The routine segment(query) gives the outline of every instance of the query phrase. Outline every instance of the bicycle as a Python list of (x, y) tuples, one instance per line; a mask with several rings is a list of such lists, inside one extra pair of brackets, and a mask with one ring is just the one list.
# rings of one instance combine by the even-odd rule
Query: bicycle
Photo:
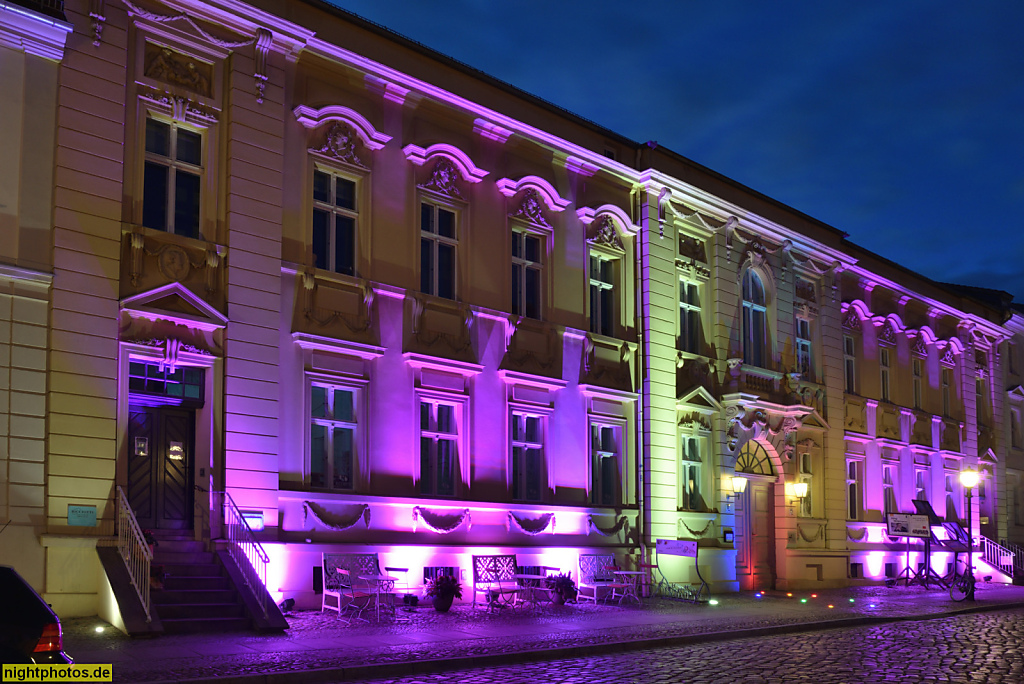
[(971, 571), (965, 567), (965, 571), (961, 574), (954, 574), (949, 591), (951, 599), (958, 602), (964, 600), (969, 596), (973, 597), (974, 594), (976, 581)]

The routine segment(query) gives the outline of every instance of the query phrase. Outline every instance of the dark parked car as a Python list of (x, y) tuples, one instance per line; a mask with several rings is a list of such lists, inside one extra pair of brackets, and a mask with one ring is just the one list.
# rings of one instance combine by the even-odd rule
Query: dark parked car
[(0, 663), (11, 664), (70, 664), (74, 661), (62, 651), (62, 632), (59, 619), (50, 607), (12, 567), (0, 565), (0, 601), (3, 605), (0, 615)]

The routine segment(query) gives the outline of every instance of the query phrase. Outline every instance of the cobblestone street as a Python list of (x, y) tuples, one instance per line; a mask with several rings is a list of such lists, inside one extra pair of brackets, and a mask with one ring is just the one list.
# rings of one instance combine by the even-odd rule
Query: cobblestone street
[(435, 684), (453, 682), (468, 684), (537, 684), (543, 682), (574, 684), (654, 684), (658, 682), (685, 684), (813, 682), (817, 684), (850, 684), (938, 682), (1004, 684), (1024, 682), (1024, 660), (1020, 648), (1020, 636), (1024, 631), (1024, 609), (1003, 613), (975, 614), (874, 626), (735, 640), (678, 647), (642, 650), (604, 656), (570, 659), (403, 678), (371, 680), (373, 684)]

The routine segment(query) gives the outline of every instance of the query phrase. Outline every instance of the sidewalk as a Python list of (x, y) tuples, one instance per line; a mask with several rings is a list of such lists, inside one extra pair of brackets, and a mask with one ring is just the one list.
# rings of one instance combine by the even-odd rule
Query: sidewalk
[(444, 615), (423, 604), (412, 612), (398, 611), (397, 621), (383, 616), (380, 623), (355, 623), (348, 627), (332, 613), (301, 611), (287, 616), (292, 627), (283, 635), (259, 635), (248, 633), (183, 635), (131, 640), (96, 618), (66, 619), (64, 649), (78, 663), (113, 663), (115, 682), (216, 681), (220, 684), (250, 684), (293, 681), (299, 672), (303, 682), (354, 681), (470, 667), (493, 666), (526, 660), (575, 657), (626, 650), (913, 619), (924, 619), (966, 612), (1024, 608), (1024, 587), (980, 584), (975, 604), (952, 602), (945, 591), (915, 587), (866, 587), (823, 591), (813, 598), (810, 592), (770, 592), (759, 598), (749, 593), (716, 596), (719, 605), (693, 605), (661, 599), (646, 601), (642, 607), (586, 604), (542, 607), (492, 614), (460, 604)]

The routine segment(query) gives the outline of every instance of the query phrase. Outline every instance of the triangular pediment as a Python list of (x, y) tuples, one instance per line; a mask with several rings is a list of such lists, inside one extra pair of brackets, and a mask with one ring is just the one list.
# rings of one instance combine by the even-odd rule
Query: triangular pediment
[(203, 330), (212, 330), (225, 328), (228, 318), (182, 284), (175, 282), (122, 299), (120, 309), (135, 317), (151, 320), (166, 320), (179, 324)]
[(1017, 385), (1007, 391), (1008, 397), (1012, 400), (1024, 400), (1024, 389), (1021, 385)]
[(801, 428), (820, 429), (822, 430), (829, 429), (829, 425), (827, 423), (816, 410), (812, 410), (804, 416), (801, 422)]
[(697, 411), (704, 414), (710, 414), (721, 411), (723, 407), (710, 393), (706, 388), (701, 385), (697, 385), (682, 393), (677, 400), (677, 408), (687, 409)]
[(994, 464), (998, 462), (996, 455), (992, 449), (988, 447), (979, 457), (979, 461), (983, 463), (989, 463)]

